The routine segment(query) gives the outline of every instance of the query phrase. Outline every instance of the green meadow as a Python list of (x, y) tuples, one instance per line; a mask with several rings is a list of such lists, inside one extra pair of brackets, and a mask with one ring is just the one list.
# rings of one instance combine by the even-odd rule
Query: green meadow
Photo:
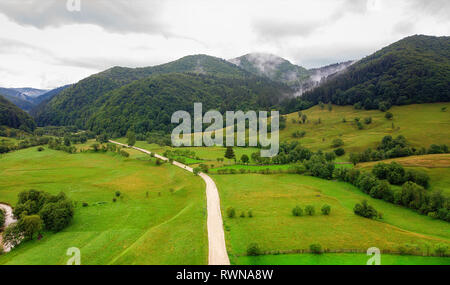
[[(403, 106), (394, 106), (389, 110), (394, 116), (391, 121), (384, 117), (385, 113), (377, 110), (357, 110), (350, 106), (332, 106), (332, 111), (328, 110), (326, 106), (322, 110), (318, 105), (301, 112), (309, 118), (306, 124), (299, 124), (298, 113), (292, 113), (286, 116), (286, 128), (280, 132), (280, 141), (286, 141), (298, 140), (304, 146), (314, 150), (330, 150), (333, 139), (339, 138), (344, 141), (344, 148), (347, 153), (362, 151), (369, 147), (375, 148), (385, 135), (395, 136), (402, 135), (414, 146), (427, 148), (432, 144), (450, 144), (450, 113), (441, 111), (441, 107), (450, 107), (448, 103), (436, 103), (432, 104), (419, 104)], [(293, 132), (302, 130), (306, 131), (304, 138), (296, 139), (292, 137)], [(365, 129), (359, 130), (354, 122), (355, 117), (360, 119)], [(364, 119), (368, 117), (372, 118), (372, 124), (365, 124)], [(317, 123), (320, 117), (321, 124)]]
[[(334, 253), (332, 254), (323, 254), (319, 255), (313, 254), (297, 254), (275, 255), (251, 256), (242, 256), (237, 259), (239, 264), (246, 265), (312, 265), (310, 264), (319, 265), (366, 265), (371, 256), (367, 256), (366, 254), (356, 254)], [(450, 265), (450, 258), (440, 257), (429, 257), (419, 256), (403, 255), (381, 254), (380, 259), (380, 265)]]
[[(432, 248), (439, 244), (450, 245), (450, 225), (446, 222), (420, 215), (408, 209), (379, 200), (373, 199), (350, 184), (294, 174), (277, 174), (271, 175), (251, 174), (237, 175), (212, 175), (219, 189), (228, 251), (232, 262), (247, 264), (249, 259), (242, 259), (251, 243), (257, 243), (264, 253), (287, 253), (308, 249), (311, 244), (319, 243), (324, 249), (337, 251), (346, 249), (365, 250), (371, 247), (397, 252), (399, 247)], [(365, 198), (378, 210), (383, 212), (383, 220), (373, 220), (360, 217), (353, 213), (353, 206)], [(315, 206), (315, 216), (294, 217), (291, 212), (297, 204), (304, 209), (308, 205)], [(331, 206), (331, 213), (328, 217), (321, 214), (320, 208), (326, 204)], [(236, 218), (228, 218), (226, 212), (229, 207), (236, 208)], [(250, 209), (254, 215), (250, 218), (247, 213)], [(245, 213), (245, 218), (240, 217), (241, 212)], [(275, 263), (282, 262), (279, 257)], [(280, 255), (289, 258), (290, 255)]]
[[(69, 258), (65, 253), (69, 247), (78, 247), (81, 251), (81, 264), (206, 264), (208, 251), (207, 247), (205, 186), (201, 179), (178, 168), (167, 164), (156, 166), (153, 159), (131, 150), (132, 155), (128, 158), (110, 153), (82, 153), (72, 154), (46, 149), (39, 153), (35, 147), (2, 155), (0, 159), (0, 201), (15, 205), (18, 193), (23, 190), (36, 189), (54, 193), (65, 192), (76, 204), (75, 215), (71, 224), (59, 233), (44, 232), (41, 240), (28, 241), (20, 245), (9, 253), (0, 256), (0, 264), (65, 264)], [(113, 202), (116, 190), (121, 192), (121, 198)], [(83, 202), (89, 203), (87, 207), (82, 206)]]

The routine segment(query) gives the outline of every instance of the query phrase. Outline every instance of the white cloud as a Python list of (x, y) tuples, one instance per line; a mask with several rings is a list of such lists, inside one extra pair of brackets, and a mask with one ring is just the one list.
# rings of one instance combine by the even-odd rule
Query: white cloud
[(70, 12), (65, 9), (65, 0), (1, 0), (0, 5), (0, 86), (31, 86), (39, 88), (50, 88), (67, 83), (71, 83), (115, 65), (135, 67), (161, 64), (191, 54), (203, 53), (227, 59), (253, 52), (271, 53), (286, 58), (292, 62), (309, 68), (363, 57), (390, 43), (412, 34), (448, 35), (450, 31), (449, 21), (446, 16), (450, 14), (448, 1), (402, 0), (397, 1), (379, 0), (325, 0), (317, 1), (295, 0), (230, 0), (226, 1), (212, 0), (169, 0), (165, 1), (123, 0), (82, 0), (81, 12)]

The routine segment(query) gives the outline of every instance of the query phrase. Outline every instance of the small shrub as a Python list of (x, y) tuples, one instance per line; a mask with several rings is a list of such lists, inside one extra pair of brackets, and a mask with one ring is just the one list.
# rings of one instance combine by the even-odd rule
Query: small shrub
[(116, 191), (115, 194), (116, 197), (120, 197), (121, 196), (121, 192), (120, 191)]
[(353, 209), (355, 214), (363, 217), (372, 219), (373, 218), (378, 217), (378, 213), (372, 206), (367, 203), (367, 200), (363, 200), (361, 204), (357, 203)]
[(437, 244), (434, 249), (435, 253), (437, 256), (441, 256), (441, 257), (446, 255), (447, 249), (448, 248), (447, 245), (443, 244)]
[(37, 152), (40, 152), (44, 151), (44, 148), (40, 146), (40, 148), (39, 146), (37, 150), (39, 151)]
[(115, 202), (118, 200), (115, 198), (113, 198), (112, 201)]
[(316, 254), (322, 254), (323, 252), (322, 246), (319, 244), (312, 244), (311, 243), (310, 248), (311, 253)]
[(331, 207), (328, 205), (324, 205), (321, 209), (322, 214), (325, 215), (329, 215), (331, 211)]
[(229, 207), (226, 212), (227, 212), (228, 219), (229, 218), (234, 218), (236, 216), (236, 212), (234, 208), (233, 207)]
[(293, 208), (292, 212), (293, 216), (301, 216), (303, 215), (303, 211), (301, 207), (299, 206), (295, 206), (297, 207)]
[(364, 123), (368, 125), (372, 123), (372, 117), (367, 117), (364, 119)]
[(315, 214), (315, 210), (314, 206), (309, 205), (305, 207), (305, 213), (308, 215), (313, 216)]
[(82, 205), (84, 207), (88, 207), (89, 206), (87, 202), (83, 202)]
[(393, 114), (390, 112), (386, 112), (385, 117), (386, 119), (391, 120), (393, 118)]
[(253, 243), (249, 245), (247, 249), (247, 255), (250, 256), (256, 256), (261, 255), (262, 252), (258, 244), (254, 243)]
[(341, 156), (345, 154), (345, 150), (342, 148), (338, 148), (334, 150), (334, 152), (336, 155), (337, 156)]
[(339, 147), (344, 145), (344, 143), (342, 139), (336, 138), (338, 139), (334, 139), (332, 142), (332, 147), (334, 148)]
[(241, 218), (245, 218), (245, 213), (243, 210), (240, 215)]
[(253, 213), (252, 210), (249, 210), (248, 213), (248, 217), (251, 218), (253, 217)]

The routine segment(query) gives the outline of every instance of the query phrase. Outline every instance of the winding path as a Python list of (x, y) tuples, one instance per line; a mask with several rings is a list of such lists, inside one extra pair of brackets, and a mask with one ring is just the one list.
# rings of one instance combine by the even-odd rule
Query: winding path
[[(208, 236), (209, 252), (208, 265), (228, 265), (230, 264), (226, 248), (224, 231), (223, 228), (223, 222), (220, 207), (220, 200), (218, 190), (213, 180), (207, 175), (203, 173), (199, 173), (199, 176), (205, 181), (206, 185), (207, 209), (207, 222)], [(190, 172), (193, 172), (193, 168), (178, 162), (174, 161), (172, 164)], [(150, 151), (133, 146), (132, 148), (147, 154), (151, 154)], [(155, 153), (154, 156), (166, 161), (169, 159)], [(110, 140), (111, 143), (127, 147), (130, 146), (114, 141)]]

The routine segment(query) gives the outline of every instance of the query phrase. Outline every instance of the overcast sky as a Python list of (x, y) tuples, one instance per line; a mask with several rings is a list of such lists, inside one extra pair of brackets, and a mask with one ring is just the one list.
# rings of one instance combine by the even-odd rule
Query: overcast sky
[(450, 32), (450, 0), (444, 0), (277, 0), (116, 0), (81, 0), (81, 11), (67, 10), (67, 2), (77, 2), (77, 0), (0, 0), (0, 87), (31, 87), (47, 89), (78, 81), (92, 74), (116, 65), (132, 67), (155, 65), (168, 62), (190, 54), (207, 54), (227, 59), (236, 57), (252, 52), (262, 52), (276, 54), (306, 68), (311, 68), (348, 60), (359, 59), (406, 36), (417, 34), (448, 36)]

